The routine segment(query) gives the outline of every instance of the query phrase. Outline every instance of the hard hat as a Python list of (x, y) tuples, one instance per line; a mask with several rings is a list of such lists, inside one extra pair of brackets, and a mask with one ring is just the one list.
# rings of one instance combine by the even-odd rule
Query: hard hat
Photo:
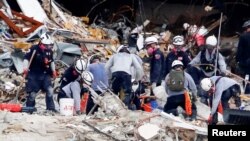
[(184, 45), (184, 37), (179, 35), (178, 35), (174, 37), (173, 40), (173, 44), (176, 45)]
[(75, 63), (75, 68), (78, 73), (82, 73), (87, 67), (87, 65), (86, 61), (82, 59), (78, 59)]
[(211, 79), (209, 78), (205, 78), (203, 79), (202, 79), (200, 84), (201, 88), (205, 91), (209, 91), (213, 85)]
[(213, 35), (206, 38), (206, 45), (216, 46), (217, 44), (217, 38)]
[(208, 29), (207, 29), (203, 26), (201, 26), (198, 31), (197, 34), (200, 35), (204, 36), (207, 35), (208, 31)]
[(92, 73), (88, 71), (84, 71), (82, 74), (83, 81), (88, 85), (91, 85), (94, 79), (94, 77)]
[(54, 44), (54, 42), (51, 38), (50, 35), (46, 34), (48, 33), (44, 33), (40, 36), (41, 42), (42, 44), (51, 45), (49, 44)]
[(94, 63), (95, 60), (99, 60), (100, 61), (101, 60), (101, 56), (97, 54), (95, 54), (91, 56), (89, 60), (90, 64)]
[(198, 29), (197, 25), (191, 25), (188, 29), (188, 33), (189, 35), (193, 35), (197, 33), (197, 29)]
[[(117, 52), (121, 52), (120, 51), (125, 48), (127, 49), (129, 47), (125, 45), (120, 45), (117, 49), (116, 53)], [(127, 50), (127, 51), (128, 51), (129, 50)]]
[(244, 28), (249, 27), (250, 27), (250, 20), (246, 21), (245, 21), (242, 27)]
[(145, 45), (148, 45), (154, 43), (158, 44), (158, 39), (156, 37), (152, 36), (148, 37), (145, 39)]
[(188, 23), (184, 23), (183, 26), (183, 27), (186, 31), (190, 26)]
[(178, 60), (174, 60), (172, 63), (172, 68), (178, 65), (184, 66), (183, 65), (183, 63), (182, 62)]

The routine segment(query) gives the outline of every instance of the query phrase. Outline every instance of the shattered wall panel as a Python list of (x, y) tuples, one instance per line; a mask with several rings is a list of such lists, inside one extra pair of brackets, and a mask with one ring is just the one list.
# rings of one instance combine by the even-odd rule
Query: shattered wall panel
[(25, 15), (29, 17), (34, 17), (34, 19), (40, 22), (43, 22), (48, 19), (48, 18), (45, 12), (38, 1), (39, 0), (17, 0), (17, 2), (19, 6), (24, 14)]

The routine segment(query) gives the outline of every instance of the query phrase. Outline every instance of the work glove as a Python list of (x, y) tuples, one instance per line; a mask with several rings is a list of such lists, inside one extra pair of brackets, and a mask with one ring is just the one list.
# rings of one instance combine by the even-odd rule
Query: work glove
[(23, 76), (25, 79), (28, 73), (28, 69), (24, 69), (23, 72)]
[(209, 115), (209, 117), (207, 121), (208, 125), (211, 125), (213, 121), (213, 116), (211, 115)]
[(53, 77), (54, 79), (58, 76), (56, 71), (53, 71)]
[(48, 58), (44, 58), (44, 64), (47, 65), (49, 64), (49, 62)]
[(239, 106), (239, 110), (244, 110), (245, 106), (246, 105), (242, 104)]
[(198, 95), (194, 94), (192, 96), (192, 101), (194, 104), (197, 100), (197, 96)]
[(207, 12), (208, 12), (212, 10), (214, 8), (210, 6), (207, 6), (203, 9)]

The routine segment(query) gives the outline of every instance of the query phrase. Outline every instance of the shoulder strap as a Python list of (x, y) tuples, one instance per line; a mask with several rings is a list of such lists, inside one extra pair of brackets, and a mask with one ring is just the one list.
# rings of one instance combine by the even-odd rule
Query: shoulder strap
[(215, 86), (218, 82), (222, 77), (223, 76), (221, 76), (215, 81)]

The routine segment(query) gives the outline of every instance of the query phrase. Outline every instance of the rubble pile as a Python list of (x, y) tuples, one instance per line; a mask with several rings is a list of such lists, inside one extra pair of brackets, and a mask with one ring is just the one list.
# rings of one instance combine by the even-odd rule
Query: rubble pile
[(39, 140), (112, 140), (167, 140), (171, 141), (176, 140), (207, 140), (207, 124), (199, 120), (195, 121), (186, 121), (182, 119), (157, 110), (153, 112), (135, 111), (128, 110), (119, 98), (111, 93), (105, 93), (104, 96), (98, 96), (94, 93), (95, 100), (100, 106), (97, 112), (90, 116), (85, 115), (77, 116), (66, 116), (66, 117), (55, 114), (36, 112), (31, 115), (24, 113), (13, 113), (5, 111), (0, 111), (1, 113), (0, 122), (4, 125), (0, 127), (0, 131), (2, 132), (1, 140), (7, 140), (11, 139), (22, 140), (27, 140), (31, 136)]
[[(0, 101), (3, 102), (8, 102), (11, 98), (15, 97), (15, 92), (20, 89), (19, 100), (25, 96), (23, 89), (25, 85), (17, 86), (23, 81), (21, 75), (23, 72), (23, 56), (33, 44), (36, 44), (39, 40), (39, 36), (44, 32), (51, 32), (56, 42), (54, 46), (55, 54), (56, 58), (55, 62), (58, 73), (58, 79), (55, 80), (55, 90), (57, 87), (60, 76), (69, 65), (73, 62), (75, 57), (84, 56), (86, 59), (93, 54), (99, 54), (107, 58), (108, 58), (115, 52), (119, 42), (116, 31), (111, 32), (112, 29), (106, 31), (102, 28), (95, 25), (88, 25), (83, 22), (81, 18), (76, 17), (62, 11), (53, 1), (45, 0), (43, 1), (43, 5), (40, 5), (38, 1), (34, 1), (36, 8), (42, 9), (42, 14), (46, 14), (45, 18), (36, 21), (37, 17), (31, 18), (15, 11), (11, 10), (7, 2), (3, 0), (1, 8), (0, 22), (1, 26), (0, 43), (0, 66), (1, 70), (1, 74), (0, 93), (1, 94)], [(61, 54), (67, 53), (74, 54), (69, 58)], [(22, 2), (19, 2), (20, 6), (22, 10), (25, 10), (22, 6)], [(23, 13), (29, 14), (26, 10)]]

